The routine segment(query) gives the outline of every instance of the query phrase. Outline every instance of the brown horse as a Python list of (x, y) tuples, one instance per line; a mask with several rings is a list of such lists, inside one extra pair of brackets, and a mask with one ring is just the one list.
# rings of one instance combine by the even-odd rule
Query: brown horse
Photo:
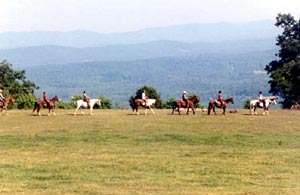
[(232, 97), (223, 101), (223, 105), (220, 104), (222, 103), (216, 100), (212, 100), (209, 102), (208, 109), (208, 114), (209, 116), (212, 109), (213, 111), (215, 114), (215, 115), (217, 114), (215, 110), (215, 107), (220, 108), (224, 109), (223, 110), (223, 113), (221, 114), (225, 115), (225, 111), (226, 111), (227, 104), (231, 103), (234, 104), (234, 99)]
[(55, 102), (59, 101), (59, 97), (57, 96), (53, 97), (53, 98), (49, 100), (49, 104), (47, 104), (47, 103), (40, 100), (39, 99), (36, 103), (35, 101), (33, 112), (35, 112), (36, 109), (37, 111), (37, 115), (41, 116), (40, 109), (43, 108), (47, 108), (49, 109), (48, 116), (50, 115), (50, 111), (52, 111), (53, 115), (56, 115), (54, 111), (54, 108)]
[(159, 106), (159, 101), (156, 99), (147, 99), (147, 103), (145, 105), (145, 101), (142, 99), (133, 99), (135, 100), (130, 100), (130, 105), (132, 108), (133, 114), (135, 110), (137, 115), (138, 113), (139, 115), (138, 108), (140, 107), (144, 107), (145, 109), (145, 115), (147, 115), (147, 111), (149, 108), (154, 115), (155, 113), (153, 109), (154, 105)]
[(186, 103), (182, 100), (176, 100), (173, 104), (172, 109), (173, 107), (172, 114), (173, 114), (175, 109), (177, 108), (177, 110), (180, 116), (180, 110), (181, 106), (183, 108), (187, 108), (187, 116), (189, 113), (189, 109), (191, 108), (193, 112), (194, 115), (195, 113), (194, 104), (200, 101), (200, 100), (199, 96), (195, 96), (197, 95), (194, 96), (188, 100), (188, 105), (186, 105)]
[(5, 99), (5, 103), (3, 105), (3, 102), (0, 102), (0, 108), (1, 110), (0, 115), (2, 112), (4, 108), (5, 111), (7, 116), (8, 113), (7, 112), (8, 105), (9, 103), (13, 103), (14, 101), (14, 99), (10, 96)]

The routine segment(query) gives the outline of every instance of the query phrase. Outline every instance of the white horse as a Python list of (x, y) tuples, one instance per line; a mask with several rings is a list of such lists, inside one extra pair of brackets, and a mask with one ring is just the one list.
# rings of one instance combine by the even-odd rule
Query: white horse
[(131, 103), (133, 114), (135, 110), (137, 115), (138, 114), (139, 116), (138, 107), (141, 106), (145, 108), (145, 114), (146, 116), (149, 108), (153, 115), (154, 113), (155, 115), (154, 109), (153, 111), (154, 104), (158, 105), (158, 100), (156, 99), (148, 99), (146, 105), (144, 104), (144, 100), (140, 99), (136, 99), (136, 101), (135, 99), (133, 103), (132, 101), (132, 105)]
[(269, 115), (269, 108), (271, 104), (277, 104), (277, 100), (276, 102), (277, 97), (273, 97), (274, 96), (270, 97), (266, 97), (265, 102), (265, 109), (263, 105), (263, 104), (264, 103), (258, 100), (254, 100), (250, 101), (250, 108), (249, 112), (253, 115), (257, 115), (256, 108), (263, 108), (264, 110), (263, 115)]
[[(75, 113), (74, 111), (74, 115), (75, 117), (79, 108), (80, 110), (82, 115), (83, 114), (85, 113), (82, 110), (82, 108), (88, 108), (87, 102), (86, 102), (82, 100), (79, 100), (74, 103), (76, 106)], [(92, 115), (93, 108), (96, 103), (98, 105), (101, 106), (101, 100), (99, 99), (90, 99), (89, 106), (90, 104), (90, 115)]]

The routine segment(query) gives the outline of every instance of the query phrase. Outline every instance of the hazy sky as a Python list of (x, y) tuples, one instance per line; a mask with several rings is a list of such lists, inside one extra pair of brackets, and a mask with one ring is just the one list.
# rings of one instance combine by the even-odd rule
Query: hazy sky
[(195, 23), (226, 22), (240, 22), (267, 19), (275, 20), (277, 13), (291, 13), (296, 19), (300, 19), (300, 0), (0, 0), (0, 32), (11, 31), (31, 31), (42, 30), (59, 31), (82, 30), (90, 30), (104, 33), (109, 32), (120, 32), (137, 30), (145, 28), (180, 24)]

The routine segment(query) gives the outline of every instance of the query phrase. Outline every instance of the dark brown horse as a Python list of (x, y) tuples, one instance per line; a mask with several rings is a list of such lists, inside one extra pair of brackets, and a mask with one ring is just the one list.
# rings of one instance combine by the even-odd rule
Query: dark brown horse
[(145, 105), (145, 101), (142, 99), (133, 99), (135, 100), (130, 100), (130, 105), (132, 108), (133, 114), (135, 110), (136, 114), (139, 114), (138, 109), (140, 107), (146, 108), (145, 109), (145, 115), (147, 115), (147, 111), (149, 108), (154, 115), (155, 113), (153, 109), (154, 105), (157, 106), (159, 106), (159, 101), (156, 99), (147, 99), (147, 103)]
[(48, 115), (50, 115), (50, 111), (52, 111), (53, 115), (56, 115), (54, 111), (54, 108), (55, 102), (59, 101), (59, 97), (57, 96), (53, 97), (53, 98), (49, 100), (49, 104), (46, 103), (46, 102), (39, 100), (36, 102), (35, 102), (33, 111), (34, 113), (36, 109), (37, 111), (37, 115), (41, 116), (40, 109), (43, 108), (48, 108), (49, 110)]
[(193, 112), (194, 115), (195, 113), (194, 104), (200, 101), (200, 100), (199, 96), (195, 96), (197, 95), (194, 96), (188, 100), (188, 105), (186, 105), (186, 103), (182, 100), (176, 100), (173, 104), (172, 109), (173, 107), (172, 114), (173, 114), (175, 109), (177, 108), (177, 110), (180, 116), (180, 110), (181, 106), (183, 108), (187, 108), (187, 116), (189, 113), (189, 109), (191, 108)]
[(234, 100), (231, 96), (231, 98), (224, 100), (222, 105), (221, 106), (221, 102), (216, 100), (212, 100), (209, 102), (208, 109), (208, 114), (209, 116), (212, 109), (213, 111), (215, 114), (215, 115), (217, 114), (215, 110), (215, 107), (223, 109), (223, 113), (221, 114), (225, 115), (226, 108), (229, 103), (230, 103), (234, 104)]
[(10, 96), (6, 98), (5, 99), (4, 105), (3, 102), (0, 102), (0, 108), (1, 110), (0, 115), (2, 112), (4, 108), (5, 111), (7, 116), (8, 113), (7, 112), (8, 105), (9, 103), (13, 103), (14, 101), (14, 99)]

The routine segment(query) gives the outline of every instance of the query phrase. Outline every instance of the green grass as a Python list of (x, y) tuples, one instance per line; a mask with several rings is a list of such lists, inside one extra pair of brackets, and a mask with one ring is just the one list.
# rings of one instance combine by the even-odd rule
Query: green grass
[(0, 115), (0, 194), (28, 194), (32, 195), (55, 194), (82, 194), (86, 195), (111, 194), (173, 194), (185, 194), (190, 195), (211, 194), (297, 194), (300, 190), (300, 129), (299, 122), (300, 112), (283, 110), (271, 110), (270, 116), (250, 116), (246, 110), (242, 110), (234, 114), (211, 116), (198, 112), (194, 115), (170, 115), (170, 110), (156, 110), (156, 115), (132, 115), (130, 110), (94, 110), (94, 116), (88, 115), (73, 117), (73, 110), (57, 110), (57, 116), (46, 116), (46, 110), (41, 111), (45, 116), (38, 117), (33, 115), (28, 111), (19, 111), (15, 110), (9, 112), (8, 116)]

